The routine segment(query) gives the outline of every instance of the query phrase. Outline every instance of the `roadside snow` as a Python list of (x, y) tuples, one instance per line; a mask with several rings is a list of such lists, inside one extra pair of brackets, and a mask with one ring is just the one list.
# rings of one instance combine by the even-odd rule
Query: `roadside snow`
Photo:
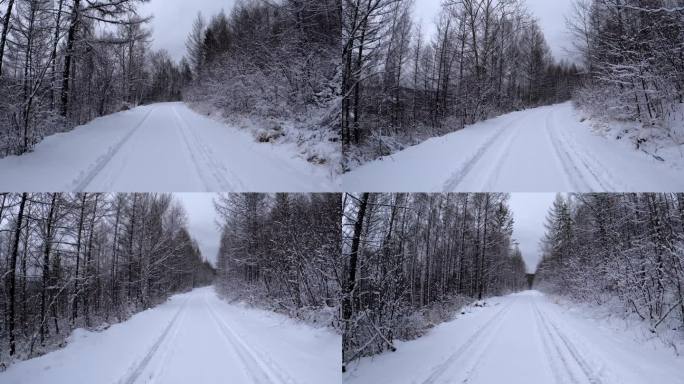
[(211, 286), (172, 297), (167, 303), (135, 315), (129, 320), (100, 333), (93, 333), (82, 330), (75, 331), (64, 349), (30, 360), (14, 364), (0, 375), (0, 382), (8, 384), (78, 384), (107, 383), (136, 384), (157, 382), (166, 384), (211, 383), (290, 383), (310, 384), (339, 382), (341, 337), (326, 328), (313, 328), (278, 314), (226, 303), (218, 298)]
[(343, 188), (348, 191), (395, 192), (503, 192), (613, 192), (652, 191), (675, 192), (684, 190), (684, 156), (670, 152), (664, 162), (648, 154), (596, 134), (588, 121), (583, 122), (571, 102), (506, 114), (471, 126), (463, 130), (441, 137), (430, 139), (421, 144), (380, 160), (369, 163), (343, 175)]
[(0, 159), (0, 191), (35, 192), (52, 191), (75, 192), (87, 191), (102, 192), (329, 192), (339, 191), (339, 176), (330, 170), (306, 161), (290, 146), (257, 143), (249, 133), (197, 114), (182, 103), (161, 103), (141, 107), (97, 119), (68, 133), (52, 135), (37, 145), (33, 153)]
[(320, 110), (310, 113), (305, 122), (284, 119), (264, 118), (254, 116), (226, 115), (220, 108), (202, 103), (189, 103), (190, 108), (200, 114), (234, 127), (238, 127), (250, 133), (256, 141), (273, 143), (287, 148), (293, 153), (297, 153), (303, 159), (327, 169), (332, 174), (340, 174), (342, 165), (342, 155), (339, 132), (326, 126), (325, 122), (330, 112), (326, 110)]
[(468, 308), (455, 320), (440, 325), (418, 340), (396, 343), (397, 350), (351, 364), (344, 379), (347, 384), (360, 384), (384, 382), (399, 384), (407, 383), (532, 384), (562, 383), (583, 384), (641, 384), (646, 383), (675, 384), (684, 383), (684, 356), (676, 357), (671, 349), (658, 342), (645, 342), (631, 329), (616, 330), (595, 319), (581, 316), (554, 303), (546, 296), (535, 290), (487, 300), (484, 308)]

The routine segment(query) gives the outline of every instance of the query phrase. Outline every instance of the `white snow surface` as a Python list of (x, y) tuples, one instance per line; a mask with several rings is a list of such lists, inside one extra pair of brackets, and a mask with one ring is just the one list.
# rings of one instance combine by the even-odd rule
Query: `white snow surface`
[(182, 103), (157, 103), (99, 118), (70, 132), (50, 136), (37, 145), (33, 153), (0, 159), (0, 190), (8, 192), (38, 192), (51, 191), (74, 192), (169, 192), (334, 192), (340, 189), (339, 177), (325, 167), (313, 165), (299, 155), (293, 146), (266, 144), (259, 144), (249, 133), (216, 121), (195, 112)]
[(593, 130), (589, 121), (582, 122), (581, 115), (570, 102), (511, 113), (479, 123), (442, 137), (433, 138), (391, 156), (365, 164), (343, 176), (343, 187), (345, 191), (367, 192), (581, 192), (676, 192), (684, 190), (684, 155), (680, 153), (664, 162), (611, 138), (603, 137)]
[(480, 384), (504, 383), (509, 384), (642, 384), (646, 383), (673, 384), (684, 384), (684, 356), (678, 357), (659, 340), (639, 340), (634, 329), (611, 327), (598, 319), (580, 315), (555, 303), (548, 297), (537, 291), (527, 291), (522, 293), (485, 300), (485, 307), (470, 307), (454, 320), (437, 326), (425, 336), (413, 341), (396, 343), (397, 351), (362, 359), (359, 363), (351, 363), (343, 381), (348, 384), (392, 383), (397, 384), (436, 384), (457, 383)]
[(194, 383), (213, 384), (237, 383), (252, 384), (311, 384), (340, 382), (341, 349), (341, 337), (327, 328), (314, 328), (274, 313), (226, 303), (217, 296), (212, 286), (172, 297), (167, 303), (140, 313), (123, 323), (114, 325), (99, 334), (77, 329), (65, 348), (37, 358), (11, 365), (6, 372), (0, 373), (0, 382), (4, 384), (88, 384), (99, 383), (136, 384), (149, 383), (182, 384)]

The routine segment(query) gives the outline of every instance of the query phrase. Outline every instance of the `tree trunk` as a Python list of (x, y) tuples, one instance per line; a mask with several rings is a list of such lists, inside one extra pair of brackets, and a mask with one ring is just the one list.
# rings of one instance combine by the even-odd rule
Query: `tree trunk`
[(54, 109), (55, 108), (55, 104), (56, 72), (56, 65), (57, 51), (60, 38), (61, 28), (61, 20), (63, 5), (64, 0), (59, 0), (58, 4), (58, 8), (56, 17), (55, 30), (53, 38), (51, 56), (51, 84), (50, 88), (51, 102), (51, 108)]
[(21, 229), (23, 222), (25, 205), (28, 197), (27, 193), (23, 193), (21, 199), (14, 236), (12, 249), (10, 259), (9, 270), (7, 274), (8, 278), (8, 298), (9, 304), (7, 320), (8, 324), (7, 329), (9, 341), (9, 355), (12, 356), (16, 353), (15, 336), (15, 300), (16, 266), (21, 233)]
[(85, 263), (84, 264), (84, 283), (83, 308), (86, 326), (90, 328), (90, 281), (92, 257), (93, 238), (95, 229), (95, 225), (99, 195), (97, 193), (95, 197), (92, 218), (91, 216), (87, 250)]
[(363, 225), (370, 193), (364, 193), (361, 198), (358, 212), (355, 224), (350, 255), (349, 268), (349, 275), (346, 290), (344, 295), (343, 316), (343, 321), (349, 321), (352, 314), (352, 297), (356, 284), (356, 271), (358, 259), (358, 255), (361, 239), (361, 234), (363, 230)]
[(44, 344), (47, 328), (46, 323), (47, 311), (46, 304), (49, 299), (50, 269), (49, 263), (52, 246), (52, 240), (53, 222), (55, 213), (57, 194), (53, 193), (51, 200), (50, 207), (47, 219), (45, 233), (45, 240), (43, 257), (42, 274), (41, 306), (41, 321), (40, 340), (41, 344)]
[(82, 235), (84, 220), (85, 206), (87, 197), (87, 193), (83, 193), (80, 210), (80, 216), (78, 224), (77, 240), (76, 245), (76, 263), (75, 267), (74, 288), (74, 295), (72, 305), (72, 315), (71, 320), (72, 326), (74, 325), (78, 314), (79, 287), (79, 278), (80, 256), (82, 239)]
[(69, 95), (71, 79), (71, 69), (74, 50), (74, 46), (80, 20), (80, 0), (73, 0), (72, 12), (70, 25), (67, 38), (66, 54), (64, 60), (64, 67), (62, 84), (61, 99), (62, 107), (61, 114), (63, 117), (67, 117), (69, 105)]
[(0, 77), (2, 77), (2, 66), (4, 58), (4, 53), (6, 45), (7, 36), (9, 31), (10, 23), (11, 16), (14, 3), (14, 0), (9, 0), (7, 7), (6, 13), (3, 22), (3, 27), (2, 34), (0, 37)]
[(488, 213), (490, 202), (490, 196), (491, 195), (487, 194), (485, 200), (485, 208), (484, 225), (482, 241), (481, 255), (480, 260), (478, 288), (478, 300), (482, 300), (483, 295), (485, 275), (484, 266), (486, 256), (487, 248), (487, 235), (488, 217)]

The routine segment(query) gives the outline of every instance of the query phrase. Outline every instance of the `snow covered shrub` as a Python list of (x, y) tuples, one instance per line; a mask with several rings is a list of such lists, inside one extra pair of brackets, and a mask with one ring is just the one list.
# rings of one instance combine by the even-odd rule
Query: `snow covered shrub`
[(681, 21), (684, 11), (681, 7), (665, 7), (658, 1), (648, 2), (633, 0), (626, 0), (622, 3), (595, 0), (578, 5), (571, 29), (582, 52), (587, 70), (585, 85), (574, 94), (575, 101), (594, 118), (602, 120), (601, 125), (612, 121), (637, 123), (618, 137), (630, 136), (636, 148), (641, 149), (646, 143), (649, 152), (654, 153), (661, 147), (681, 146), (684, 142), (684, 116), (681, 109), (684, 104), (684, 78), (681, 74), (684, 70), (684, 25)]
[(331, 314), (338, 313), (340, 285), (333, 277), (340, 275), (339, 247), (340, 231), (339, 225), (340, 203), (339, 195), (330, 194), (302, 195), (279, 194), (275, 196), (261, 194), (239, 195), (221, 195), (216, 205), (224, 223), (218, 259), (218, 275), (216, 282), (226, 297), (285, 314), (317, 325), (336, 326), (339, 319)]
[[(339, 3), (334, 0), (308, 0), (303, 5), (301, 1), (286, 1), (279, 3), (248, 2), (236, 4), (230, 16), (220, 13), (212, 18), (207, 26), (199, 16), (188, 42), (193, 68), (194, 81), (184, 90), (185, 99), (201, 109), (203, 105), (210, 105), (221, 111), (222, 118), (235, 122), (246, 122), (239, 126), (254, 130), (275, 131), (259, 124), (290, 126), (282, 131), (282, 136), (256, 131), (255, 136), (259, 142), (293, 143), (302, 149), (303, 157), (317, 163), (328, 164), (333, 172), (339, 172), (339, 124), (340, 74), (341, 70), (339, 52)], [(325, 150), (320, 150), (322, 142), (329, 147)]]
[(682, 251), (684, 243), (684, 194), (579, 194), (564, 198), (559, 196), (551, 211), (543, 244), (544, 256), (537, 270), (535, 285), (544, 291), (572, 298), (577, 301), (600, 306), (615, 303), (616, 312), (638, 318), (652, 328), (653, 333), (677, 334), (679, 338), (684, 338), (684, 291), (681, 286), (684, 279), (684, 255)]

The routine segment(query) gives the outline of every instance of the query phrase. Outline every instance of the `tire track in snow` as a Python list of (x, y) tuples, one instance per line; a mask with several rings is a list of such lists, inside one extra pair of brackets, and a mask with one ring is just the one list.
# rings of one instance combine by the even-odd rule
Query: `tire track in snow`
[[(179, 124), (181, 135), (198, 174), (202, 180), (206, 190), (218, 190), (226, 192), (234, 191), (235, 187), (228, 180), (225, 175), (232, 173), (223, 164), (216, 160), (212, 152), (197, 135), (188, 122), (182, 116), (175, 106), (172, 108), (175, 117)], [(235, 183), (240, 185), (241, 189), (245, 189), (241, 182), (235, 175), (231, 174)], [(206, 173), (208, 170), (216, 183), (212, 183)], [(218, 185), (217, 189), (209, 187), (214, 184)], [(201, 165), (198, 160), (202, 163)]]
[[(511, 308), (516, 300), (512, 300), (505, 307), (498, 311), (495, 315), (479, 328), (454, 352), (444, 361), (433, 368), (431, 373), (426, 380), (423, 381), (422, 384), (435, 384), (439, 378), (443, 376), (448, 369), (453, 366), (455, 362), (472, 349), (480, 338), (488, 334), (497, 333), (495, 332), (487, 332), (493, 328), (498, 329), (497, 326), (501, 324), (505, 318), (505, 316)], [(483, 354), (481, 354), (476, 360), (476, 365)]]
[[(560, 129), (555, 128), (556, 125), (552, 123), (554, 110), (552, 108), (546, 118), (546, 129), (553, 143), (557, 153), (563, 152), (568, 161), (576, 172), (577, 176), (584, 184), (587, 192), (596, 192), (594, 187), (590, 184), (583, 175), (580, 168), (584, 169), (591, 178), (595, 186), (597, 186), (603, 191), (616, 191), (624, 189), (622, 188), (616, 188), (614, 180), (612, 180), (611, 173), (607, 171), (603, 165), (595, 159), (589, 159), (590, 156), (584, 151), (578, 150), (576, 144), (564, 133), (564, 129)], [(561, 145), (561, 141), (566, 145)], [(560, 135), (561, 140), (557, 139)]]
[(545, 127), (545, 132), (563, 169), (566, 179), (574, 191), (589, 192), (593, 190), (592, 186), (586, 181), (581, 171), (569, 152), (565, 149), (558, 139), (555, 131), (550, 123), (551, 117), (551, 113), (546, 116)]
[(572, 191), (590, 191), (591, 189), (589, 185), (584, 178), (569, 154), (562, 147), (553, 131), (552, 125), (550, 123), (552, 113), (552, 109), (545, 117), (544, 133), (550, 145), (555, 156), (554, 157), (558, 164), (563, 169), (563, 177)]
[[(500, 153), (495, 162), (496, 166), (493, 172), (488, 175), (487, 180), (484, 188), (478, 189), (481, 191), (493, 191), (497, 190), (496, 183), (507, 160), (510, 156), (510, 150), (513, 146), (513, 144), (518, 137), (519, 133), (517, 129), (511, 129), (514, 132), (509, 136), (504, 147), (504, 150)], [(515, 121), (514, 124), (517, 125), (517, 123), (523, 120), (523, 118)]]
[(107, 153), (97, 159), (95, 163), (90, 170), (82, 172), (77, 179), (73, 181), (74, 191), (79, 192), (85, 191), (93, 181), (105, 168), (120, 151), (132, 137), (148, 119), (154, 110), (154, 107), (150, 106), (149, 110), (140, 122), (133, 128), (117, 143), (108, 149)]
[(495, 143), (497, 143), (506, 131), (512, 130), (515, 125), (526, 117), (524, 113), (523, 115), (500, 128), (477, 149), (476, 153), (457, 170), (452, 175), (446, 182), (443, 187), (443, 192), (453, 192), (458, 188), (465, 178), (480, 162), (492, 149)]
[(495, 190), (495, 184), (498, 179), (504, 164), (510, 155), (510, 151), (517, 136), (517, 131), (508, 136), (504, 149), (498, 157), (496, 161), (496, 166), (494, 170), (487, 178), (485, 185), (485, 187), (479, 190), (486, 191), (491, 191)]
[(204, 299), (206, 307), (214, 323), (226, 341), (235, 351), (242, 361), (246, 369), (246, 372), (252, 377), (254, 384), (297, 384), (296, 381), (279, 368), (275, 363), (259, 357), (260, 354), (252, 348), (241, 338), (237, 334), (232, 328), (217, 315), (205, 295)]
[[(491, 346), (495, 340), (503, 325), (505, 321), (504, 322), (503, 318), (506, 314), (502, 314), (502, 320), (497, 323), (496, 328), (491, 331), (492, 332), (487, 332), (488, 336), (486, 340), (482, 343), (483, 347), (478, 352), (474, 351), (472, 353), (477, 355), (468, 366), (465, 370), (466, 373), (464, 378), (461, 381), (461, 383), (467, 383), (471, 382), (473, 375), (477, 372), (478, 368), (483, 361), (487, 353), (491, 348)], [(510, 303), (510, 307), (514, 306)]]
[(174, 348), (177, 343), (177, 339), (180, 332), (187, 316), (187, 310), (184, 310), (182, 316), (174, 330), (168, 343), (166, 343), (166, 347), (161, 351), (162, 355), (159, 362), (156, 367), (148, 377), (148, 380), (144, 383), (149, 384), (153, 384), (157, 382), (161, 376), (168, 364), (168, 361)]
[[(550, 363), (552, 372), (555, 378), (557, 383), (564, 383), (566, 382), (564, 378), (569, 378), (573, 384), (578, 384), (578, 381), (563, 354), (558, 344), (553, 341), (553, 338), (546, 324), (542, 320), (538, 307), (534, 302), (533, 307), (535, 320), (548, 362)], [(568, 375), (560, 375), (561, 370), (567, 374)], [(556, 354), (555, 356), (551, 346), (556, 350)], [(559, 361), (562, 367), (559, 367)]]
[[(571, 370), (567, 361), (568, 356), (578, 366), (589, 383), (594, 384), (602, 384), (601, 379), (594, 373), (592, 368), (569, 338), (564, 334), (551, 318), (544, 314), (544, 312), (538, 308), (538, 304), (534, 303), (534, 308), (542, 325), (557, 351), (559, 357), (563, 362), (569, 375), (573, 378), (573, 382), (578, 384), (581, 382), (573, 375)], [(568, 352), (569, 356), (565, 355), (560, 351), (564, 349)], [(561, 344), (556, 341), (560, 340)]]
[[(141, 360), (132, 366), (126, 376), (119, 381), (118, 384), (135, 384), (159, 350), (159, 349), (170, 336), (170, 340), (165, 344), (172, 344), (178, 334), (180, 327), (179, 323), (183, 322), (178, 320), (185, 311), (188, 300), (187, 298), (159, 337)], [(162, 359), (162, 366), (168, 355), (168, 348)], [(169, 335), (173, 332), (172, 336)], [(156, 370), (158, 371), (161, 366)], [(156, 372), (154, 376), (157, 376)]]

